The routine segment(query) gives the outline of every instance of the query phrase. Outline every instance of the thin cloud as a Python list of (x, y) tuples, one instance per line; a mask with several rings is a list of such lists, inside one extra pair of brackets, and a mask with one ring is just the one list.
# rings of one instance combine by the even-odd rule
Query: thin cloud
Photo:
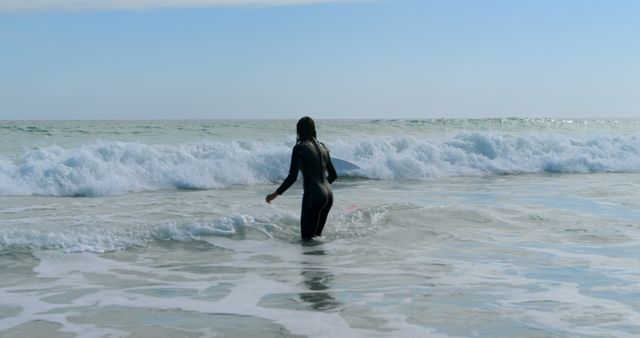
[(337, 2), (345, 2), (348, 0), (0, 0), (0, 11), (18, 11), (41, 10), (136, 10), (160, 8), (195, 7), (236, 6), (287, 6)]

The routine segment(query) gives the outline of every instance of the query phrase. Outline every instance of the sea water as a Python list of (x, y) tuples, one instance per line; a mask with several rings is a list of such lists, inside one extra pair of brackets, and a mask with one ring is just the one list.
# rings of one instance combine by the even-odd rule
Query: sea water
[(319, 138), (330, 149), (332, 156), (360, 166), (358, 170), (343, 170), (333, 186), (335, 200), (323, 237), (307, 244), (299, 241), (299, 218), (302, 190), (300, 181), (270, 205), (263, 202), (287, 174), (291, 149), (295, 142), (295, 120), (258, 121), (0, 121), (0, 337), (8, 337), (404, 337), (634, 337), (640, 335), (640, 120), (439, 119), (435, 120), (317, 120)]

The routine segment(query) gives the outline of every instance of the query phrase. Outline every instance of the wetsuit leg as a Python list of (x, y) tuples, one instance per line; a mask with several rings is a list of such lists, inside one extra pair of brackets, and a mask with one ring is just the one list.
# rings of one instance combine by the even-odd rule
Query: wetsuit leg
[[(309, 240), (317, 235), (320, 224), (322, 212), (326, 207), (328, 213), (327, 205), (330, 199), (332, 201), (326, 193), (322, 191), (312, 191), (310, 192), (305, 192), (303, 196), (301, 215), (301, 236), (303, 240)], [(326, 222), (326, 214), (324, 220)], [(322, 227), (325, 225), (322, 222)], [(320, 234), (322, 230), (320, 229)]]
[(333, 195), (331, 191), (329, 189), (328, 196), (326, 203), (322, 209), (321, 208), (318, 223), (318, 225), (315, 232), (315, 236), (321, 236), (324, 227), (330, 210), (332, 206), (333, 202)]
[(305, 193), (303, 197), (301, 215), (301, 238), (304, 240), (310, 240), (314, 237), (316, 228), (318, 223), (318, 216), (317, 208), (318, 210), (316, 199), (313, 194)]

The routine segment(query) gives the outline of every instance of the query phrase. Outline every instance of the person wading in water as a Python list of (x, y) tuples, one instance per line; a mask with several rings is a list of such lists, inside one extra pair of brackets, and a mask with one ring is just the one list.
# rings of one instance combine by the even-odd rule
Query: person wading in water
[(266, 196), (266, 202), (270, 203), (278, 196), (284, 193), (297, 179), (298, 171), (302, 170), (304, 192), (302, 201), (301, 220), (301, 236), (303, 240), (310, 240), (314, 237), (321, 236), (329, 212), (333, 203), (333, 194), (330, 186), (337, 178), (337, 174), (332, 162), (328, 149), (321, 143), (317, 141), (316, 136), (315, 124), (312, 118), (305, 116), (297, 122), (297, 141), (295, 146), (293, 147), (289, 174), (276, 191)]

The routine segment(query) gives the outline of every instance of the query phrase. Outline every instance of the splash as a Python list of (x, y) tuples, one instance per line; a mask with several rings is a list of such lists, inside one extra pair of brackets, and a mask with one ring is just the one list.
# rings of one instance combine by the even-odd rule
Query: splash
[[(104, 141), (68, 148), (53, 145), (26, 150), (16, 161), (0, 157), (0, 195), (99, 196), (171, 189), (216, 189), (236, 185), (249, 185), (273, 183), (285, 178), (289, 166), (290, 144), (255, 141), (237, 142), (201, 142), (175, 145), (157, 145), (112, 141)], [(456, 176), (546, 173), (591, 173), (610, 172), (633, 173), (640, 172), (640, 137), (633, 134), (621, 135), (616, 134), (567, 136), (557, 132), (518, 134), (499, 132), (475, 132), (463, 131), (445, 136), (383, 136), (336, 140), (328, 145), (333, 155), (358, 165), (358, 170), (349, 169), (339, 170), (339, 176), (346, 177), (389, 180), (400, 179), (428, 179)]]

